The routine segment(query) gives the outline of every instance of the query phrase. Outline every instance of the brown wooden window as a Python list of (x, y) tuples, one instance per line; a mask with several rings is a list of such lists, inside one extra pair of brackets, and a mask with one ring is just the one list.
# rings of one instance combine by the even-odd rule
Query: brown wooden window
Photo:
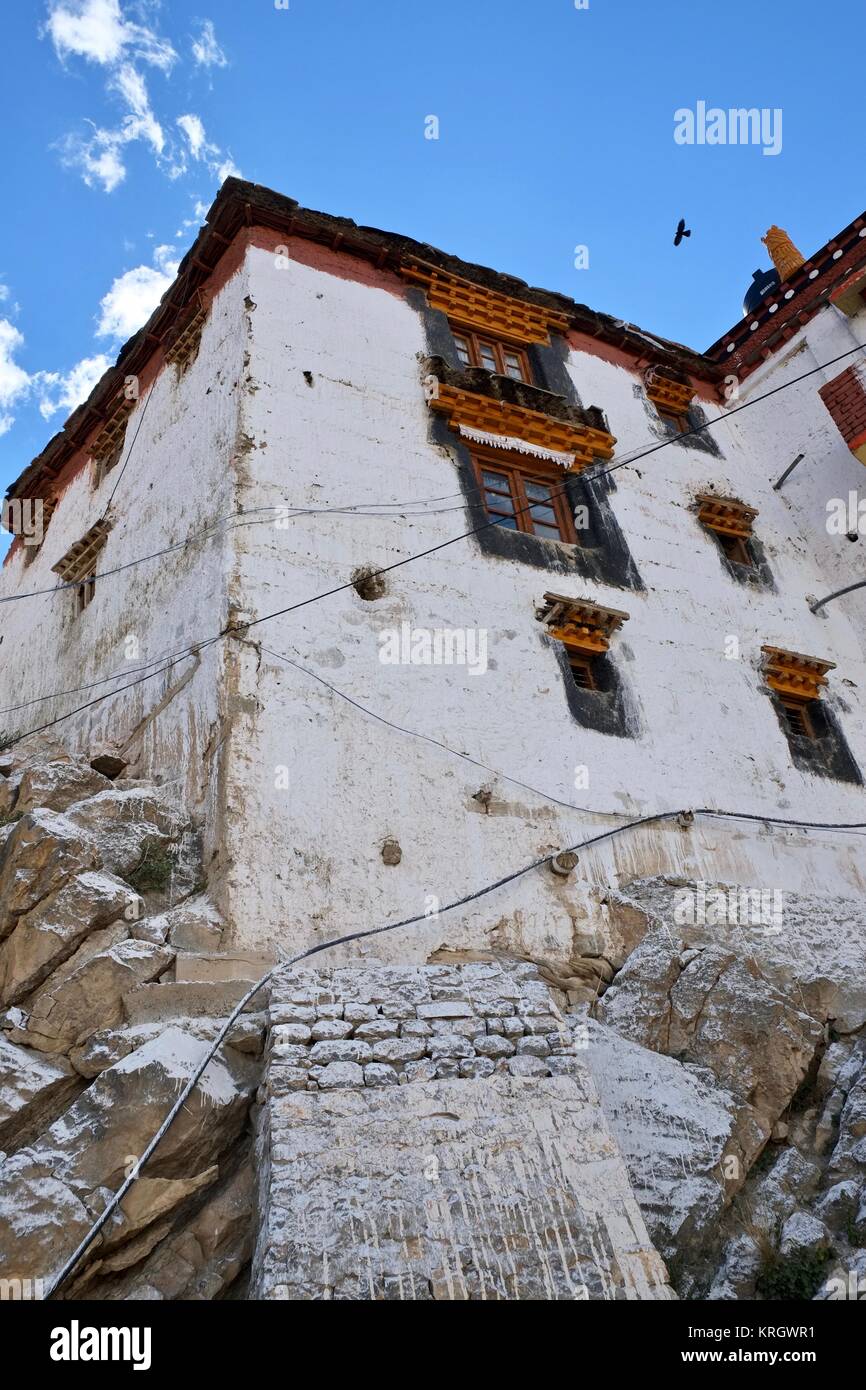
[(537, 471), (528, 464), (516, 464), (486, 457), (476, 457), (474, 461), (477, 480), (488, 517), (503, 527), (535, 535), (543, 539), (578, 544), (578, 539), (568, 502), (561, 473), (555, 475)]
[(52, 569), (70, 589), (74, 586), (76, 615), (80, 615), (91, 602), (95, 595), (97, 558), (108, 538), (111, 525), (102, 518), (78, 541)]
[(816, 735), (814, 723), (810, 711), (813, 701), (790, 698), (781, 698), (781, 703), (788, 729), (790, 733), (796, 736), (814, 739)]
[(468, 367), (477, 367), (527, 383), (533, 382), (526, 351), (522, 348), (466, 329), (455, 329), (453, 333), (461, 365)]
[(80, 613), (87, 607), (94, 597), (95, 593), (96, 576), (95, 572), (90, 574), (83, 579), (79, 583), (76, 590), (76, 598), (77, 612)]
[(657, 412), (660, 418), (671, 425), (680, 433), (687, 433), (690, 428), (689, 420), (687, 415), (675, 413), (656, 405)]
[(738, 536), (717, 532), (717, 536), (723, 552), (730, 561), (746, 566), (753, 567), (754, 562), (749, 547), (747, 539)]
[(594, 666), (595, 659), (590, 656), (580, 654), (573, 651), (568, 651), (568, 662), (574, 682), (582, 690), (595, 690), (599, 688)]

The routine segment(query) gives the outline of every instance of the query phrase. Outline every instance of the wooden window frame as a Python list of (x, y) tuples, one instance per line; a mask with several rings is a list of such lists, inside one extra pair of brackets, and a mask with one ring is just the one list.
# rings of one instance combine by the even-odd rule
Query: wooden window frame
[(688, 415), (677, 412), (670, 408), (666, 408), (654, 402), (657, 413), (660, 419), (671, 425), (681, 434), (688, 433), (691, 428)]
[(715, 531), (724, 554), (731, 563), (735, 563), (747, 568), (754, 568), (755, 564), (747, 538), (742, 536), (737, 536), (727, 532)]
[[(455, 342), (460, 339), (467, 345), (470, 362), (464, 364), (461, 357), (461, 365), (491, 370), (483, 361), (481, 355), (481, 345), (492, 349), (496, 365), (496, 372), (513, 380), (521, 380), (526, 384), (535, 384), (528, 356), (525, 347), (494, 336), (464, 327), (456, 323), (450, 323)], [(506, 369), (505, 356), (506, 352), (518, 358), (522, 374), (520, 378), (512, 376)]]
[[(813, 719), (809, 707), (816, 702), (812, 700), (803, 700), (788, 696), (780, 696), (780, 701), (785, 714), (785, 718), (789, 733), (799, 737), (805, 737), (813, 741), (817, 736)], [(802, 725), (802, 729), (796, 726), (798, 722)], [(791, 720), (790, 715), (794, 715), (794, 721)]]
[(76, 613), (81, 614), (89, 605), (95, 596), (96, 578), (96, 573), (93, 571), (79, 580), (76, 589)]
[[(545, 466), (544, 460), (532, 460), (530, 456), (518, 456), (494, 450), (475, 449), (471, 450), (475, 479), (482, 505), (489, 519), (513, 517), (516, 525), (505, 529), (533, 536), (537, 539), (554, 543), (576, 545), (580, 544), (566, 491), (563, 472), (554, 465)], [(525, 494), (525, 482), (535, 483), (551, 487), (552, 495), (550, 501), (560, 532), (559, 540), (543, 535), (538, 535), (534, 528), (531, 505), (547, 505), (533, 502)], [(489, 490), (483, 480), (482, 471), (495, 472), (508, 478), (509, 496), (514, 508), (513, 513), (492, 511), (488, 506), (487, 498)]]
[[(596, 691), (600, 688), (594, 667), (597, 658), (574, 650), (566, 648), (569, 667), (577, 689), (588, 691)], [(581, 679), (577, 678), (579, 672)]]

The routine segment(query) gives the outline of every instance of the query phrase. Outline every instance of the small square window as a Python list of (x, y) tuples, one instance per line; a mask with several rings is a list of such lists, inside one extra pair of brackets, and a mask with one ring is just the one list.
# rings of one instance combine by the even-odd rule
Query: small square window
[(689, 432), (690, 428), (689, 420), (687, 415), (680, 414), (669, 411), (657, 406), (657, 411), (661, 419), (672, 426), (678, 433), (685, 433)]
[(729, 561), (753, 568), (753, 558), (747, 541), (744, 537), (718, 532), (718, 539), (722, 549)]
[(793, 735), (801, 738), (814, 739), (816, 735), (814, 722), (810, 712), (810, 705), (814, 702), (789, 699), (781, 699), (782, 707), (789, 732)]
[(568, 657), (569, 666), (576, 686), (581, 689), (594, 691), (599, 688), (594, 667), (594, 662), (592, 658), (576, 653), (569, 652)]
[(95, 589), (96, 577), (94, 572), (79, 581), (76, 591), (77, 611), (79, 614), (90, 604), (95, 594)]

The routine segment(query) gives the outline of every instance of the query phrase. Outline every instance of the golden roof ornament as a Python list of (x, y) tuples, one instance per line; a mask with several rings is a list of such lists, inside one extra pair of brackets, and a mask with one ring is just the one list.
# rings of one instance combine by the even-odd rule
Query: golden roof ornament
[(804, 264), (805, 259), (795, 246), (786, 232), (774, 224), (769, 229), (765, 236), (761, 238), (762, 242), (767, 248), (782, 282), (786, 281)]

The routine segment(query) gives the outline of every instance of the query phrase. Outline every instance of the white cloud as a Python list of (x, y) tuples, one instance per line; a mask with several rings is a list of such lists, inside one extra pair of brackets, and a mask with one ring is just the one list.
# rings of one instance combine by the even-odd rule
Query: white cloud
[(98, 337), (107, 337), (119, 342), (125, 341), (144, 324), (175, 277), (179, 263), (175, 256), (175, 248), (160, 245), (154, 252), (155, 266), (140, 265), (115, 278), (109, 290), (100, 303), (100, 312), (96, 332)]
[(183, 132), (187, 139), (191, 157), (196, 160), (200, 158), (203, 150), (209, 148), (206, 143), (204, 126), (199, 116), (192, 114), (186, 114), (179, 117), (176, 123)]
[(207, 67), (227, 67), (228, 59), (216, 39), (213, 22), (209, 20), (204, 20), (201, 25), (201, 31), (197, 39), (193, 39), (192, 46), (193, 57), (196, 65)]
[[(194, 113), (188, 113), (179, 117), (176, 123), (183, 133), (187, 143), (189, 157), (194, 161), (202, 161), (220, 184), (231, 174), (237, 177), (242, 177), (231, 156), (207, 139), (202, 119)], [(171, 176), (176, 177), (187, 171), (186, 151), (180, 154), (171, 171)]]
[(0, 434), (6, 433), (14, 422), (14, 415), (9, 413), (9, 408), (14, 406), (30, 391), (31, 377), (13, 358), (23, 345), (24, 341), (22, 334), (8, 319), (0, 319)]
[(111, 365), (111, 360), (106, 354), (97, 354), (80, 361), (66, 373), (48, 372), (38, 373), (34, 379), (39, 393), (39, 412), (45, 420), (62, 408), (69, 414), (87, 398), (104, 373)]
[(13, 404), (28, 390), (30, 379), (28, 373), (13, 360), (15, 354), (24, 344), (23, 334), (6, 318), (0, 320), (0, 406), (5, 407)]
[(67, 135), (58, 145), (64, 167), (78, 169), (85, 183), (90, 187), (98, 185), (106, 192), (111, 192), (121, 184), (126, 176), (126, 169), (121, 152), (123, 141), (119, 133), (93, 127), (93, 134), (89, 139), (73, 134)]
[[(89, 132), (70, 132), (57, 143), (64, 165), (78, 171), (86, 184), (111, 194), (127, 177), (127, 148), (139, 141), (151, 149), (159, 168), (173, 180), (188, 172), (190, 162), (202, 162), (219, 182), (229, 173), (239, 173), (230, 155), (208, 140), (200, 117), (191, 112), (180, 116), (175, 123), (180, 135), (167, 131), (154, 111), (141, 66), (147, 65), (167, 75), (179, 57), (172, 44), (144, 24), (131, 21), (119, 0), (49, 0), (49, 15), (43, 32), (48, 34), (61, 62), (77, 56), (106, 70), (106, 90), (122, 104), (123, 114), (118, 124), (109, 126), (88, 120)], [(192, 44), (195, 66), (209, 68), (226, 66), (227, 60), (215, 37), (212, 21), (202, 21), (200, 32)]]
[(129, 22), (122, 13), (119, 0), (49, 0), (49, 13), (45, 28), (60, 59), (77, 56), (109, 68), (130, 56), (168, 72), (179, 56), (170, 43), (145, 26)]
[(210, 164), (211, 171), (215, 173), (220, 184), (228, 177), (243, 178), (240, 168), (234, 162), (231, 156), (227, 155), (222, 161), (215, 166)]

